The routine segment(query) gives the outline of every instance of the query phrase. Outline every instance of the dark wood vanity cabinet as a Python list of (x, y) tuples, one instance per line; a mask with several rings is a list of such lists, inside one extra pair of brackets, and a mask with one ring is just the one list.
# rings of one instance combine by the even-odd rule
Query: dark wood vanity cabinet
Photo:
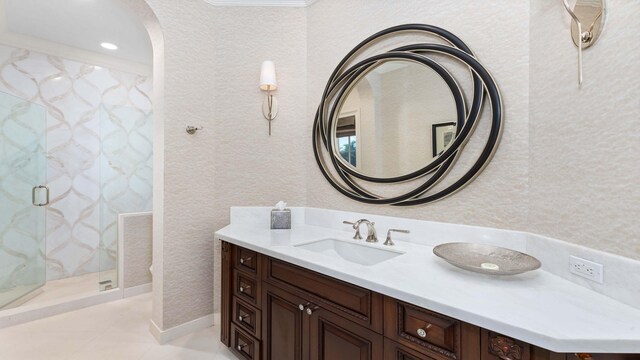
[(370, 290), (293, 265), (222, 241), (222, 288), (221, 339), (240, 359), (255, 360), (488, 360), (640, 360), (639, 355), (558, 354), (494, 332), (380, 294)]

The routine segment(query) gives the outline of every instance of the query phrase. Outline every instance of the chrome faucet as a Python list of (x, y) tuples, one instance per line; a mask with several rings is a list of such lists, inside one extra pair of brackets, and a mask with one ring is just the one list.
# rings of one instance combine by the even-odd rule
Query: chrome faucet
[(378, 241), (376, 232), (375, 227), (375, 223), (370, 221), (366, 219), (361, 219), (355, 222), (344, 221), (342, 223), (351, 225), (356, 232), (353, 239), (358, 240), (362, 239), (359, 228), (362, 223), (366, 223), (368, 229), (366, 241), (372, 243)]

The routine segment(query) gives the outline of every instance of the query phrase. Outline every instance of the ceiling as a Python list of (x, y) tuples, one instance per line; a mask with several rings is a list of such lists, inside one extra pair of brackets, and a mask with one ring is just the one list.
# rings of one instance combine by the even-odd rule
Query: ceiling
[(304, 7), (310, 5), (317, 0), (203, 0), (209, 3), (216, 6), (281, 6), (300, 7)]
[[(108, 0), (0, 0), (4, 14), (0, 15), (5, 34), (16, 34), (91, 52), (98, 53), (123, 60), (141, 64), (150, 65), (152, 61), (152, 49), (146, 29), (136, 17), (124, 8), (118, 5), (118, 1)], [(108, 42), (118, 45), (118, 50), (112, 51), (104, 49), (100, 46), (100, 42)]]
[[(0, 42), (8, 45), (24, 47), (49, 53), (55, 48), (54, 54), (64, 56), (80, 49), (85, 55), (78, 60), (96, 59), (100, 57), (120, 60), (129, 63), (152, 66), (152, 47), (146, 30), (140, 21), (117, 1), (111, 0), (0, 0)], [(317, 0), (202, 0), (217, 6), (283, 6), (302, 7), (310, 5)], [(103, 49), (100, 45), (103, 41), (118, 45), (118, 49), (114, 51)], [(86, 53), (95, 55), (87, 57)], [(68, 58), (75, 57), (69, 54)]]

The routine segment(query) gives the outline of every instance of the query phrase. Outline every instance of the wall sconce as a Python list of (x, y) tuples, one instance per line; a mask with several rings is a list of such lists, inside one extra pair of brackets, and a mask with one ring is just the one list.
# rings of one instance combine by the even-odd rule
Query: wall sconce
[(576, 0), (573, 10), (566, 0), (562, 0), (564, 6), (566, 10), (572, 18), (571, 31), (571, 35), (574, 43), (578, 48), (578, 84), (581, 86), (583, 79), (582, 53), (584, 49), (588, 48), (594, 44), (598, 38), (604, 26), (605, 8), (605, 0)]
[(267, 92), (267, 96), (264, 101), (262, 108), (263, 115), (269, 121), (269, 135), (271, 135), (271, 122), (276, 118), (278, 111), (278, 106), (276, 98), (272, 94), (271, 92), (277, 90), (277, 83), (275, 69), (275, 65), (273, 61), (264, 61), (261, 66), (260, 89)]

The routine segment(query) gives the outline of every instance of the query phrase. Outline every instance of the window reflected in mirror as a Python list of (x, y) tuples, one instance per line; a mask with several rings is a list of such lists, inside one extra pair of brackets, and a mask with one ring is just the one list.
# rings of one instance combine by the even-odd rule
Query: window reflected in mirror
[(356, 118), (355, 114), (350, 116), (342, 117), (338, 119), (337, 128), (337, 135), (338, 149), (341, 157), (348, 163), (357, 168), (357, 152), (356, 129)]

